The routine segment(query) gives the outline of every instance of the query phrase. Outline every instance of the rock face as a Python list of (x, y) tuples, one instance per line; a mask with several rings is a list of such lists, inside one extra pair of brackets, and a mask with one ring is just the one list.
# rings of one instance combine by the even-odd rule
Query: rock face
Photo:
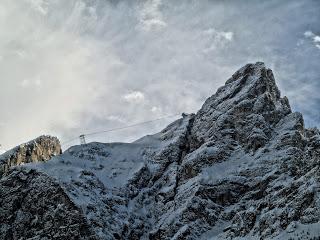
[(59, 141), (56, 137), (46, 136), (41, 136), (36, 139), (27, 143), (22, 144), (7, 152), (0, 156), (0, 176), (5, 175), (9, 171), (10, 167), (17, 166), (28, 163), (37, 162), (47, 161), (53, 157), (62, 153), (61, 146)]
[(82, 212), (69, 198), (61, 187), (46, 175), (32, 170), (28, 171), (22, 170), (13, 170), (9, 176), (5, 177), (0, 180), (0, 239), (67, 239), (95, 239), (90, 229)]
[[(74, 206), (81, 208), (86, 219), (97, 239), (318, 239), (320, 235), (320, 173), (320, 133), (318, 129), (305, 129), (302, 114), (292, 112), (287, 97), (281, 97), (271, 70), (266, 68), (263, 63), (248, 64), (239, 70), (211, 97), (206, 101), (198, 113), (183, 116), (159, 133), (144, 137), (132, 143), (92, 143), (71, 148), (62, 154), (45, 163), (34, 163), (23, 166), (18, 172), (10, 173), (6, 179), (13, 178), (20, 171), (31, 169), (45, 178), (56, 179)], [(1, 194), (9, 194), (10, 188), (5, 188)], [(20, 193), (18, 189), (11, 196), (19, 197)]]

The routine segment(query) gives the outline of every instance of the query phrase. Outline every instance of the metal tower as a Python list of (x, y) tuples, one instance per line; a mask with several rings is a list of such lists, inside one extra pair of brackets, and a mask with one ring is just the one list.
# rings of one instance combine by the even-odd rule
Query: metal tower
[(83, 134), (79, 136), (80, 140), (80, 143), (81, 145), (86, 144), (85, 135)]

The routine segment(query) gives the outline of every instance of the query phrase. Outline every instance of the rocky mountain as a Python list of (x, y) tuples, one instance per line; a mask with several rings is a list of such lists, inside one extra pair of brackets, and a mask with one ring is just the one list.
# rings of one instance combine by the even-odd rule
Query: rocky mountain
[(239, 70), (212, 96), (208, 98), (197, 114), (184, 114), (182, 118), (174, 122), (159, 133), (146, 136), (132, 143), (93, 143), (72, 147), (60, 155), (53, 157), (50, 161), (26, 164), (12, 169), (0, 180), (0, 238), (9, 239), (204, 239), (320, 239), (320, 173), (320, 133), (318, 129), (305, 129), (302, 114), (292, 112), (287, 97), (282, 98), (271, 70), (266, 68), (264, 64), (259, 62), (254, 64), (248, 64)]

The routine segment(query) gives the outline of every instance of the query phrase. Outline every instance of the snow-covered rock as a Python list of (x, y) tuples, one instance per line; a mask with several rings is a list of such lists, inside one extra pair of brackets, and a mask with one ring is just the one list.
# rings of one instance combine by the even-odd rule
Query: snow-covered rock
[(46, 239), (62, 239), (66, 240), (75, 239), (96, 239), (94, 233), (90, 228), (86, 219), (81, 210), (70, 199), (66, 194), (63, 189), (48, 176), (42, 173), (37, 172), (34, 170), (13, 170), (10, 175), (1, 179), (0, 184), (0, 239), (31, 239), (35, 240)]
[[(60, 155), (47, 162), (32, 163), (13, 170), (6, 179), (21, 171), (25, 175), (32, 171), (57, 183), (76, 207), (81, 210), (96, 238), (101, 239), (299, 239), (311, 239), (320, 237), (320, 191), (319, 187), (320, 147), (320, 133), (318, 129), (305, 129), (302, 114), (292, 112), (287, 98), (281, 96), (271, 70), (266, 68), (263, 63), (248, 64), (239, 70), (211, 97), (204, 104), (197, 114), (186, 114), (159, 133), (144, 137), (132, 143), (93, 143), (72, 147)], [(19, 191), (15, 191), (13, 195), (19, 197)], [(6, 188), (4, 195), (11, 189)], [(21, 211), (18, 207), (15, 212)]]

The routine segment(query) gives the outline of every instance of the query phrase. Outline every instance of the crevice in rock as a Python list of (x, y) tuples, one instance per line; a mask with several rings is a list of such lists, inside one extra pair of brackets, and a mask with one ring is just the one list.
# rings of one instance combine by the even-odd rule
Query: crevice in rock
[[(194, 122), (195, 119), (194, 116), (190, 118), (185, 137), (182, 145), (179, 146), (180, 150), (180, 154), (179, 158), (177, 162), (177, 167), (176, 171), (175, 184), (173, 190), (174, 193), (173, 196), (168, 199), (168, 201), (174, 201), (175, 198), (176, 197), (180, 181), (180, 177), (179, 174), (181, 167), (182, 162), (185, 156), (191, 152), (191, 147), (190, 147), (192, 139), (192, 129)], [(176, 205), (176, 203), (174, 202), (175, 207)]]

